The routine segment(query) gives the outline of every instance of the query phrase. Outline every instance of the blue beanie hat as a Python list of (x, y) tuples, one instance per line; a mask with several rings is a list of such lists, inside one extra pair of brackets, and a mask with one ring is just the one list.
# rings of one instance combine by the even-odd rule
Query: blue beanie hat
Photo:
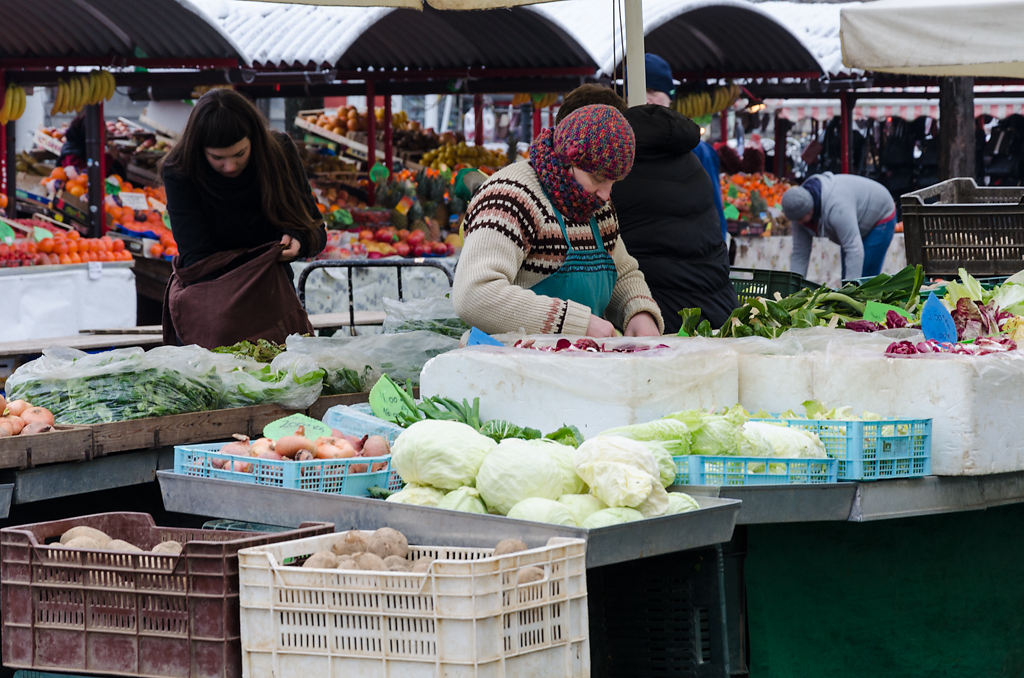
[(645, 53), (645, 69), (646, 89), (665, 93), (670, 97), (675, 96), (675, 86), (673, 81), (671, 68), (666, 60), (659, 56), (651, 53)]

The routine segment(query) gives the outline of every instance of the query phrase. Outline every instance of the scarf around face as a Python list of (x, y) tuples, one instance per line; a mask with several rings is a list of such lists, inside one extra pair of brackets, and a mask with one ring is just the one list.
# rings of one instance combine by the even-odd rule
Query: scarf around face
[(568, 219), (578, 223), (587, 223), (592, 215), (606, 203), (596, 195), (585, 191), (573, 175), (571, 166), (557, 156), (553, 144), (553, 128), (545, 128), (531, 144), (529, 150), (529, 162), (537, 174), (540, 183), (556, 208)]

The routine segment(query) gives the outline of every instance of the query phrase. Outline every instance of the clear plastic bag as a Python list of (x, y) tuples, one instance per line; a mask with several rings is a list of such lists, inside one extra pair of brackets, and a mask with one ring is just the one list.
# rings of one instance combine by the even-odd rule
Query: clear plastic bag
[(207, 358), (213, 354), (197, 346), (177, 347), (163, 346), (145, 352), (140, 348), (119, 349), (97, 354), (89, 354), (70, 348), (46, 349), (41, 357), (18, 368), (7, 381), (6, 388), (11, 399), (22, 399), (50, 410), (59, 424), (94, 424), (212, 409), (216, 409), (220, 401), (220, 381), (212, 364)]
[(324, 394), (333, 394), (367, 392), (383, 373), (402, 384), (408, 381), (418, 385), (421, 370), (426, 362), (437, 355), (457, 348), (459, 340), (430, 331), (418, 330), (393, 334), (355, 336), (315, 337), (289, 336), (286, 342), (287, 350), (275, 359), (271, 367), (276, 368), (297, 359), (297, 354), (310, 357), (318, 367), (324, 369)]
[(449, 295), (408, 300), (399, 300), (388, 298), (382, 299), (385, 311), (384, 332), (389, 334), (419, 330), (430, 331), (457, 339), (470, 329), (468, 325), (458, 317)]
[(280, 371), (252, 360), (213, 353), (199, 346), (186, 346), (162, 346), (146, 351), (136, 347), (91, 354), (63, 347), (47, 349), (41, 357), (22, 366), (6, 381), (10, 399), (20, 398), (50, 410), (59, 424), (94, 424), (258, 404), (274, 403), (303, 410), (314, 402), (322, 389), (322, 374), (310, 360)]

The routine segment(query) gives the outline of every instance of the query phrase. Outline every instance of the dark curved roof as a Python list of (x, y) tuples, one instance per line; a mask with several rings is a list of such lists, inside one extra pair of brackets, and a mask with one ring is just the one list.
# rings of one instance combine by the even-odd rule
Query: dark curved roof
[(677, 76), (690, 74), (725, 77), (747, 75), (767, 76), (791, 74), (823, 74), (818, 61), (789, 30), (762, 12), (735, 5), (722, 4), (696, 7), (684, 11), (647, 32), (645, 38), (645, 51), (658, 54), (667, 60)]
[(677, 77), (767, 77), (789, 75), (822, 75), (821, 67), (815, 57), (794, 34), (756, 6), (747, 7), (726, 3), (687, 7), (683, 2), (679, 12), (646, 32), (644, 50), (665, 57)]
[(422, 12), (408, 9), (396, 9), (372, 25), (346, 49), (335, 65), (340, 71), (371, 68), (404, 69), (459, 69), (485, 67), (489, 69), (584, 68), (596, 71), (598, 65), (577, 40), (545, 17), (522, 8), (480, 11), (439, 11), (426, 6)]
[(0, 60), (45, 60), (104, 65), (120, 61), (241, 59), (241, 55), (233, 42), (186, 0), (3, 0), (0, 10), (3, 35), (0, 39)]

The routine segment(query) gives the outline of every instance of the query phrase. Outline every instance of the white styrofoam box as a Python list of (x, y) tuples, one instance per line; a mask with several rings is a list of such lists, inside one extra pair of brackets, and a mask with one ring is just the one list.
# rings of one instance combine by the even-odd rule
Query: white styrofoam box
[(884, 350), (891, 338), (834, 330), (818, 330), (802, 334), (795, 330), (772, 342), (743, 340), (731, 344), (739, 354), (740, 403), (750, 411), (798, 409), (804, 400), (815, 399), (829, 406), (850, 406), (857, 411), (869, 410), (888, 418), (932, 418), (932, 473), (938, 475), (979, 475), (1024, 470), (1024, 390), (1024, 354), (1017, 352), (984, 356), (932, 355), (909, 358), (885, 357)]
[[(432, 358), (421, 371), (420, 388), (422, 397), (437, 395), (458, 400), (479, 397), (481, 419), (504, 419), (520, 425), (537, 428), (547, 433), (567, 424), (576, 425), (586, 438), (612, 427), (650, 421), (677, 411), (697, 408), (710, 409), (734, 405), (738, 397), (737, 354), (715, 339), (659, 337), (607, 339), (600, 342), (610, 346), (626, 344), (667, 345), (667, 347), (629, 353), (566, 351), (556, 352), (508, 347), (474, 346), (451, 351)], [(533, 338), (537, 345), (551, 345), (561, 337), (554, 335), (539, 335)]]
[(135, 277), (130, 264), (93, 262), (88, 264), (0, 269), (0, 298), (5, 300), (3, 320), (0, 324), (0, 341), (16, 341), (76, 335), (83, 329), (131, 327), (136, 325), (136, 300)]
[[(359, 676), (363, 678), (520, 678), (583, 678), (590, 675), (589, 626), (586, 583), (586, 543), (583, 539), (552, 538), (545, 546), (495, 557), (492, 548), (410, 546), (409, 558), (427, 557), (433, 560), (427, 573), (379, 572), (307, 568), (285, 565), (317, 551), (328, 551), (343, 535), (334, 534), (239, 550), (239, 598), (243, 677), (250, 678), (273, 676)], [(540, 581), (517, 583), (520, 567), (535, 566), (544, 572)]]

